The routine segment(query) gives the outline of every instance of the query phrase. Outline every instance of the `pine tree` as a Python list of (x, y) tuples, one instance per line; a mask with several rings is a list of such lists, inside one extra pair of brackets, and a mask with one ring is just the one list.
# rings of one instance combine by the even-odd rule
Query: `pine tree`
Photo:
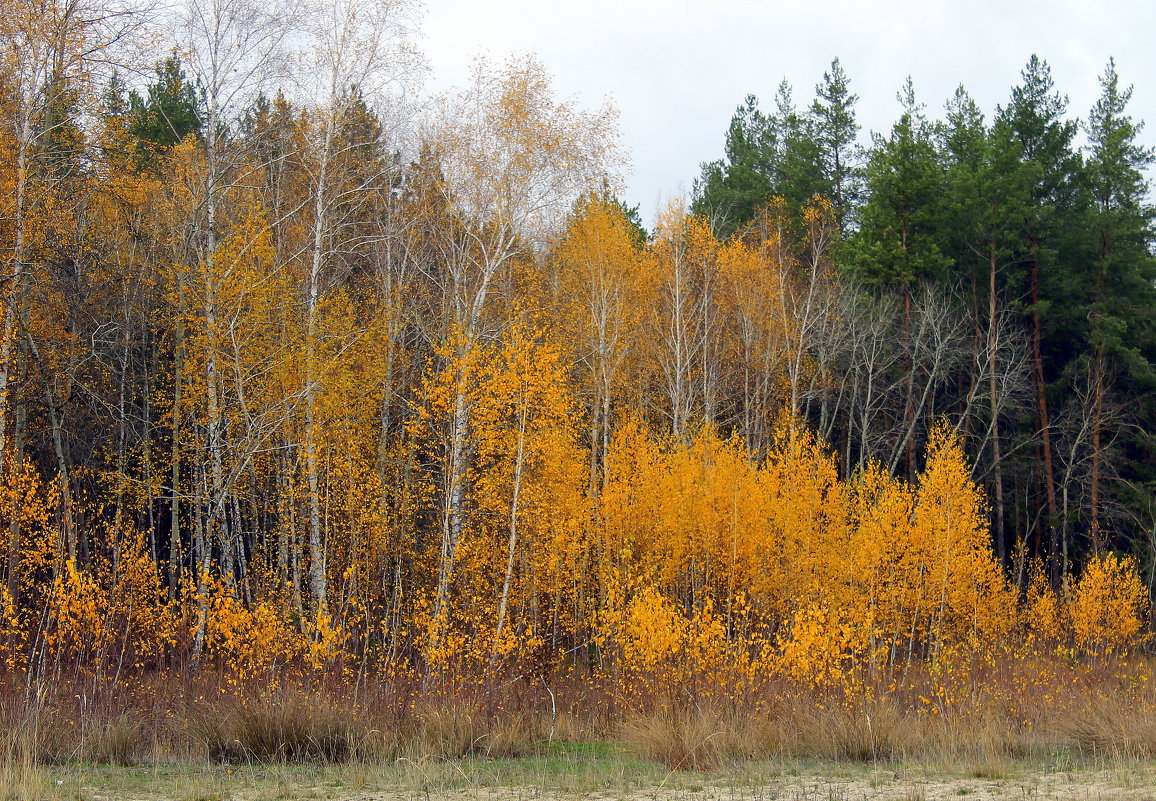
[(1017, 291), (1025, 298), (1024, 311), (1030, 331), (1032, 366), (1046, 515), (1043, 522), (1054, 575), (1059, 566), (1058, 510), (1053, 441), (1053, 415), (1049, 407), (1048, 387), (1068, 355), (1044, 346), (1051, 343), (1045, 324), (1053, 331), (1067, 310), (1051, 308), (1054, 302), (1064, 303), (1062, 288), (1069, 265), (1062, 263), (1058, 246), (1076, 208), (1073, 177), (1079, 168), (1079, 158), (1072, 147), (1077, 124), (1064, 119), (1068, 101), (1055, 90), (1049, 65), (1034, 54), (1022, 73), (1022, 85), (1013, 88), (1009, 104), (997, 111), (994, 136), (996, 144), (1007, 151), (1003, 157), (1014, 167), (1015, 192), (1022, 193), (1023, 203), (1016, 220), (1018, 227), (1014, 266)]
[(815, 123), (808, 115), (799, 113), (792, 100), (792, 88), (785, 79), (780, 84), (776, 96), (776, 109), (772, 121), (779, 147), (776, 175), (774, 179), (775, 193), (784, 198), (790, 212), (796, 216), (801, 216), (803, 210), (811, 201), (814, 195), (825, 193), (822, 152), (816, 133)]
[(916, 99), (912, 82), (909, 78), (897, 95), (903, 110), (888, 139), (877, 137), (866, 172), (869, 198), (862, 211), (862, 226), (856, 238), (860, 272), (870, 281), (898, 291), (902, 298), (904, 312), (901, 336), (906, 356), (905, 445), (908, 478), (914, 478), (915, 463), (914, 372), (911, 337), (911, 290), (920, 282), (943, 274), (947, 264), (938, 244), (944, 177), (930, 125)]
[(855, 224), (857, 208), (862, 196), (863, 171), (860, 165), (860, 153), (857, 138), (860, 127), (856, 121), (854, 109), (859, 97), (850, 91), (850, 81), (839, 60), (834, 58), (829, 72), (824, 73), (822, 82), (816, 86), (816, 97), (810, 108), (814, 136), (820, 150), (820, 163), (824, 182), (823, 191), (832, 201), (840, 231), (844, 233)]
[(971, 387), (978, 393), (987, 392), (987, 425), (977, 433), (977, 450), (991, 449), (994, 538), (999, 556), (1007, 555), (1005, 519), (1002, 416), (1008, 415), (1007, 377), (1015, 351), (1008, 341), (1011, 330), (1003, 310), (1007, 303), (1004, 272), (1010, 260), (1015, 220), (1022, 216), (1023, 195), (1014, 179), (1016, 162), (1008, 157), (1010, 148), (998, 144), (974, 101), (961, 86), (947, 105), (947, 119), (939, 134), (946, 164), (943, 226), (940, 232), (945, 252), (955, 263), (957, 277), (970, 287), (976, 330)]
[(129, 94), (127, 130), (134, 138), (137, 167), (158, 167), (158, 156), (189, 135), (199, 136), (202, 128), (202, 110), (198, 92), (184, 72), (178, 55), (174, 52), (156, 66), (156, 81), (148, 86), (144, 98), (134, 91)]
[(868, 199), (862, 210), (859, 236), (861, 269), (871, 280), (897, 287), (909, 287), (920, 280), (942, 276), (947, 262), (940, 249), (944, 169), (936, 149), (933, 128), (916, 99), (912, 83), (909, 77), (897, 96), (903, 110), (888, 139), (877, 135), (866, 171)]
[[(1142, 172), (1156, 160), (1155, 151), (1136, 142), (1144, 123), (1135, 123), (1126, 111), (1133, 89), (1120, 87), (1114, 61), (1110, 60), (1100, 81), (1103, 93), (1091, 110), (1086, 127), (1090, 148), (1085, 177), (1092, 203), (1091, 217), (1094, 257), (1083, 283), (1089, 289), (1086, 302), (1091, 400), (1091, 441), (1089, 487), (1089, 528), (1094, 551), (1102, 554), (1107, 546), (1104, 525), (1107, 397), (1114, 394), (1122, 401), (1150, 395), (1156, 384), (1156, 371), (1153, 366), (1153, 327), (1156, 304), (1156, 259), (1151, 251), (1153, 210), (1146, 203), (1149, 185)], [(1134, 465), (1151, 464), (1152, 450), (1143, 438), (1128, 437)], [(1141, 431), (1151, 431), (1151, 426), (1142, 426)]]
[(755, 217), (756, 210), (774, 193), (773, 179), (776, 157), (776, 134), (771, 121), (759, 110), (757, 98), (749, 94), (735, 112), (727, 132), (724, 159), (702, 165), (702, 172), (694, 186), (694, 199), (690, 208), (693, 213), (710, 219), (716, 235), (726, 237)]

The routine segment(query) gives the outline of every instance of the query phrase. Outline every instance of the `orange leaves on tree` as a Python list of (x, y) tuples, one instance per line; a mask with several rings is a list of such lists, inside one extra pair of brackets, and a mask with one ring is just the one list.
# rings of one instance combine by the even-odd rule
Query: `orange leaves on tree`
[(818, 604), (812, 604), (796, 611), (785, 630), (784, 635), (778, 644), (779, 652), (774, 664), (783, 674), (797, 681), (818, 688), (838, 687), (852, 690), (856, 685), (853, 660), (858, 639), (854, 624), (842, 619), (840, 614)]
[(1089, 654), (1105, 654), (1137, 647), (1149, 638), (1145, 626), (1149, 606), (1148, 593), (1140, 577), (1134, 558), (1109, 554), (1091, 559), (1073, 589), (1069, 610), (1075, 645)]

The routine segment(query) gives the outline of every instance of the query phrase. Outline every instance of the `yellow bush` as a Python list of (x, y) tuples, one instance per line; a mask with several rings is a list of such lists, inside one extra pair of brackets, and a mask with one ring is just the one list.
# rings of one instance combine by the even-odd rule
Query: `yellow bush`
[(674, 657), (678, 656), (683, 649), (688, 633), (688, 621), (674, 606), (672, 602), (652, 587), (645, 587), (630, 601), (625, 618), (622, 635), (623, 656), (627, 664), (643, 670), (653, 670)]
[(1145, 622), (1148, 611), (1148, 596), (1133, 558), (1110, 554), (1090, 561), (1075, 586), (1069, 608), (1069, 613), (1076, 646), (1087, 653), (1102, 654), (1131, 649), (1140, 645), (1147, 637)]
[(856, 636), (855, 627), (821, 605), (813, 604), (799, 610), (793, 616), (787, 634), (780, 641), (779, 669), (790, 678), (819, 687), (839, 685), (849, 689), (854, 680), (847, 668)]

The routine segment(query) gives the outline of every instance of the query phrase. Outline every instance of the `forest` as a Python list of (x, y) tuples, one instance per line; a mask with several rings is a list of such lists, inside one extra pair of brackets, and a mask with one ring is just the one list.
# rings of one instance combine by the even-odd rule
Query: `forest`
[(1097, 103), (1080, 119), (1034, 54), (990, 116), (961, 88), (935, 113), (905, 83), (892, 129), (862, 137), (851, 80), (836, 58), (804, 103), (784, 81), (767, 113), (751, 95), (719, 127), (726, 157), (703, 165), (690, 197), (670, 202), (650, 231), (620, 199), (626, 166), (612, 110), (557, 98), (545, 66), (530, 56), (477, 61), (470, 84), (432, 99), (420, 93), (415, 7), (397, 0), (274, 9), (257, 0), (192, 1), (173, 18), (87, 0), (4, 0), (0, 21), (0, 531), (0, 682), (13, 710), (32, 696), (133, 704), (166, 675), (198, 692), (245, 695), (293, 681), (355, 694), (373, 686), (402, 707), (436, 691), (592, 710), (605, 717), (680, 697), (758, 706), (802, 690), (822, 702), (890, 695), (919, 715), (997, 708), (1022, 729), (1072, 687), (1147, 693), (1148, 604), (1156, 577), (1156, 263), (1147, 170), (1154, 158), (1128, 108), (1131, 90), (1107, 58)]

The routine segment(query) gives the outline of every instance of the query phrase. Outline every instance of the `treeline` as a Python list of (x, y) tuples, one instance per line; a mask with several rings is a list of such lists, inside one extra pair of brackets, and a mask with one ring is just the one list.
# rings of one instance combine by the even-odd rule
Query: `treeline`
[(1088, 553), (1120, 548), (1141, 554), (1151, 574), (1154, 490), (1153, 414), (1156, 284), (1147, 170), (1154, 154), (1137, 139), (1143, 125), (1127, 114), (1132, 88), (1123, 86), (1111, 60), (1100, 79), (1101, 95), (1083, 122), (1071, 118), (1046, 62), (1032, 55), (1005, 105), (999, 106), (990, 122), (961, 86), (936, 118), (929, 115), (909, 79), (897, 94), (901, 114), (892, 128), (861, 148), (848, 76), (836, 59), (808, 108), (796, 109), (789, 84), (780, 85), (773, 113), (764, 114), (752, 95), (737, 110), (727, 131), (725, 159), (704, 165), (691, 208), (724, 236), (750, 227), (769, 202), (796, 213), (816, 194), (831, 201), (838, 233), (830, 249), (845, 289), (872, 308), (860, 314), (839, 313), (835, 340), (812, 345), (816, 365), (830, 366), (839, 380), (824, 387), (835, 399), (810, 414), (834, 448), (845, 451), (844, 470), (854, 470), (867, 456), (882, 457), (891, 470), (911, 477), (923, 418), (945, 412), (963, 431), (990, 501), (994, 544), (1003, 559), (1023, 545), (1049, 562), (1056, 577)]
[[(0, 22), (4, 284), (0, 361), (0, 506), (5, 531), (0, 653), (31, 680), (77, 667), (102, 674), (219, 660), (239, 670), (332, 664), (482, 675), (500, 665), (683, 666), (730, 667), (753, 679), (779, 670), (824, 682), (854, 659), (876, 672), (1011, 636), (1095, 655), (1140, 643), (1146, 599), (1135, 560), (1108, 555), (1111, 547), (1142, 548), (1146, 431), (1151, 265), (1139, 150), (1112, 72), (1090, 126), (1092, 149), (1080, 160), (1042, 64), (1034, 60), (992, 131), (961, 94), (946, 129), (926, 123), (909, 92), (903, 119), (860, 168), (846, 83), (836, 65), (811, 112), (764, 120), (751, 102), (732, 127), (728, 161), (708, 168), (691, 210), (673, 203), (650, 233), (613, 196), (619, 160), (611, 111), (587, 111), (554, 99), (543, 67), (529, 59), (477, 66), (470, 86), (424, 105), (405, 92), (407, 8), (387, 3), (329, 4), (300, 19), (249, 0), (193, 4), (178, 28), (181, 46), (135, 88), (99, 69), (141, 34), (138, 14), (45, 1), (8, 4)], [(992, 486), (995, 551), (976, 480)], [(399, 109), (417, 105), (421, 124), (406, 125)], [(830, 645), (819, 662), (806, 655), (820, 638)], [(271, 79), (296, 62), (296, 81)]]

